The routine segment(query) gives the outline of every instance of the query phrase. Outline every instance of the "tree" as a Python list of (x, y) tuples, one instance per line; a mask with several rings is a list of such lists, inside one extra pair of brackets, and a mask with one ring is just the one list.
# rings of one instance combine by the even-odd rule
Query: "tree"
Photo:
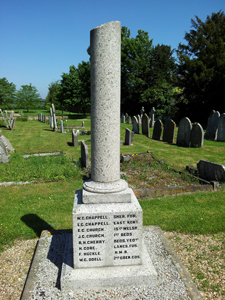
[(48, 94), (46, 98), (46, 105), (50, 108), (52, 103), (56, 106), (54, 107), (58, 107), (58, 95), (60, 91), (60, 86), (59, 79), (58, 81), (52, 82), (49, 84), (48, 89)]
[(9, 84), (8, 80), (4, 77), (0, 79), (0, 107), (2, 110), (5, 109), (9, 109), (13, 108), (13, 105), (15, 101), (16, 86), (12, 82), (10, 83)]
[(73, 110), (81, 111), (85, 114), (87, 109), (90, 104), (90, 63), (82, 61), (82, 63), (78, 64), (77, 69), (74, 65), (70, 66), (69, 73), (63, 73), (62, 78), (60, 84), (60, 88), (58, 96), (59, 101), (62, 111), (66, 109)]
[(31, 82), (30, 85), (22, 85), (20, 90), (17, 93), (17, 108), (24, 109), (26, 109), (28, 113), (29, 109), (33, 109), (37, 108), (39, 104), (41, 99), (40, 95), (37, 90), (36, 87), (32, 86)]
[(188, 45), (180, 44), (177, 53), (179, 60), (178, 74), (179, 82), (179, 86), (183, 88), (182, 96), (180, 99), (180, 107), (192, 121), (201, 121), (200, 110), (205, 122), (209, 113), (213, 109), (224, 112), (225, 108), (224, 102), (225, 90), (225, 17), (224, 12), (220, 11), (217, 13), (212, 13), (212, 15), (207, 17), (205, 22), (202, 22), (201, 19), (195, 16), (196, 20), (191, 19), (191, 28), (190, 32), (185, 34), (185, 39)]
[(121, 34), (121, 110), (130, 114), (136, 114), (138, 110), (144, 105), (146, 111), (150, 110), (152, 106), (156, 107), (158, 113), (167, 115), (171, 113), (172, 102), (174, 97), (172, 79), (172, 75), (176, 66), (172, 51), (170, 46), (162, 45), (153, 46), (152, 40), (150, 40), (147, 32), (139, 30), (136, 38), (130, 38), (130, 30), (125, 27), (122, 27)]

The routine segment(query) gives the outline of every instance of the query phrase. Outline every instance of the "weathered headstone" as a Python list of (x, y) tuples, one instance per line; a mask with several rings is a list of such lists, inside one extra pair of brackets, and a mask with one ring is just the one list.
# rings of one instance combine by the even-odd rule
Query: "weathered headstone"
[(75, 129), (73, 129), (72, 132), (72, 146), (78, 146), (78, 135)]
[(130, 130), (127, 128), (126, 127), (125, 134), (125, 145), (131, 145), (133, 144), (134, 132)]
[(156, 120), (154, 124), (153, 133), (152, 139), (153, 138), (155, 140), (160, 140), (161, 138), (162, 133), (163, 129), (163, 124), (161, 120)]
[(7, 128), (9, 127), (4, 115), (3, 111), (0, 109), (1, 114), (5, 123)]
[(220, 116), (219, 120), (218, 121), (218, 128), (217, 141), (224, 142), (225, 142), (225, 113), (222, 113)]
[(88, 168), (89, 166), (89, 161), (88, 150), (87, 146), (84, 141), (81, 141), (81, 167)]
[(190, 146), (193, 147), (202, 147), (203, 145), (204, 136), (204, 132), (202, 126), (198, 123), (193, 123), (192, 126), (192, 128), (190, 136)]
[(131, 117), (129, 115), (127, 118), (127, 124), (130, 124), (131, 122)]
[(147, 114), (144, 114), (142, 118), (142, 134), (145, 135), (150, 138), (149, 122), (149, 116), (148, 118)]
[(154, 127), (154, 115), (156, 111), (154, 107), (153, 107), (149, 113), (149, 119), (151, 119), (150, 124), (150, 128)]
[(139, 115), (137, 115), (137, 118), (138, 122), (140, 128), (141, 126), (141, 116)]
[(139, 123), (136, 117), (134, 115), (132, 118), (132, 123), (133, 127), (132, 130), (135, 134), (139, 134)]
[(186, 117), (185, 117), (181, 119), (179, 123), (177, 137), (177, 145), (179, 146), (186, 147), (190, 147), (190, 137), (192, 126), (191, 121)]
[(9, 161), (10, 153), (11, 155), (14, 151), (14, 150), (11, 144), (8, 139), (4, 136), (2, 134), (0, 130), (0, 163), (7, 163)]
[(91, 179), (83, 183), (83, 190), (76, 191), (73, 210), (73, 235), (66, 244), (65, 254), (67, 254), (66, 260), (74, 260), (69, 264), (64, 263), (62, 267), (61, 288), (66, 292), (73, 290), (100, 288), (107, 286), (113, 287), (139, 284), (156, 285), (157, 274), (146, 252), (144, 243), (142, 239), (142, 210), (132, 190), (128, 188), (127, 182), (120, 179), (120, 106), (121, 36), (121, 23), (117, 21), (104, 24), (91, 31), (90, 53), (91, 61), (91, 150)]
[(55, 111), (55, 107), (53, 103), (52, 105), (52, 109), (53, 123), (53, 131), (56, 131), (57, 129), (57, 125)]
[(165, 122), (163, 134), (163, 142), (172, 143), (174, 142), (175, 132), (176, 124), (173, 120), (169, 119)]
[(63, 120), (60, 120), (60, 132), (63, 133), (64, 133), (64, 129)]
[(225, 180), (225, 165), (218, 164), (211, 162), (203, 160), (200, 160), (198, 164), (197, 162), (197, 170), (198, 168), (199, 177), (205, 180), (210, 181), (215, 181), (224, 182)]
[(126, 115), (122, 114), (121, 119), (121, 123), (125, 123), (125, 116)]
[(84, 127), (84, 121), (82, 121), (82, 127)]
[(217, 111), (215, 112), (214, 112), (208, 120), (208, 122), (204, 138), (208, 140), (216, 140), (217, 138), (218, 123), (220, 115), (221, 114)]

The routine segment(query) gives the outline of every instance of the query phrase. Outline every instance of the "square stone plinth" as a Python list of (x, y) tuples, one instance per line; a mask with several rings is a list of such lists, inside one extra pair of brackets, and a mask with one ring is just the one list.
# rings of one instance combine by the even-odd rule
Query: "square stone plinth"
[(130, 194), (131, 202), (127, 203), (82, 204), (82, 190), (76, 191), (75, 196), (73, 212), (73, 256), (74, 268), (82, 268), (103, 267), (129, 265), (142, 265), (142, 223), (143, 215), (141, 207), (136, 197), (131, 189), (128, 189)]
[(77, 291), (93, 289), (110, 288), (117, 287), (140, 286), (145, 286), (152, 287), (156, 286), (157, 280), (157, 274), (144, 244), (144, 240), (143, 239), (142, 252), (142, 261), (143, 261), (141, 265), (134, 265), (107, 267), (77, 268), (73, 268), (73, 250), (72, 233), (67, 238), (64, 255), (64, 261), (62, 266), (62, 270), (60, 283), (62, 292), (67, 293), (73, 291)]

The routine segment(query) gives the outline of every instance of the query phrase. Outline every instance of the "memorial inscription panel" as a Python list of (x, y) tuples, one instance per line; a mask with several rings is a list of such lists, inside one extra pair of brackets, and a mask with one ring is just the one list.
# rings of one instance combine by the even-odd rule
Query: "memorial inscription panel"
[[(87, 204), (74, 206), (73, 221), (73, 227), (74, 263), (74, 267), (84, 268), (87, 267), (109, 266), (141, 264), (142, 234), (142, 211), (137, 200), (133, 203), (115, 204), (100, 204), (101, 212), (96, 212), (96, 204), (89, 204), (89, 213), (87, 210)], [(133, 209), (131, 210), (130, 204)]]

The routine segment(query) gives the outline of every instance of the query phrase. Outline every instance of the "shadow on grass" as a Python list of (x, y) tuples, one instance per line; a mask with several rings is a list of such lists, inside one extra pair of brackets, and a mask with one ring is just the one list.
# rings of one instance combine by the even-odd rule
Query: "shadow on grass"
[(67, 145), (71, 147), (74, 147), (72, 142), (67, 142)]
[(40, 237), (41, 233), (43, 230), (54, 231), (55, 229), (49, 224), (44, 220), (37, 215), (35, 214), (28, 214), (21, 217), (21, 221), (23, 222), (34, 231), (37, 237)]

